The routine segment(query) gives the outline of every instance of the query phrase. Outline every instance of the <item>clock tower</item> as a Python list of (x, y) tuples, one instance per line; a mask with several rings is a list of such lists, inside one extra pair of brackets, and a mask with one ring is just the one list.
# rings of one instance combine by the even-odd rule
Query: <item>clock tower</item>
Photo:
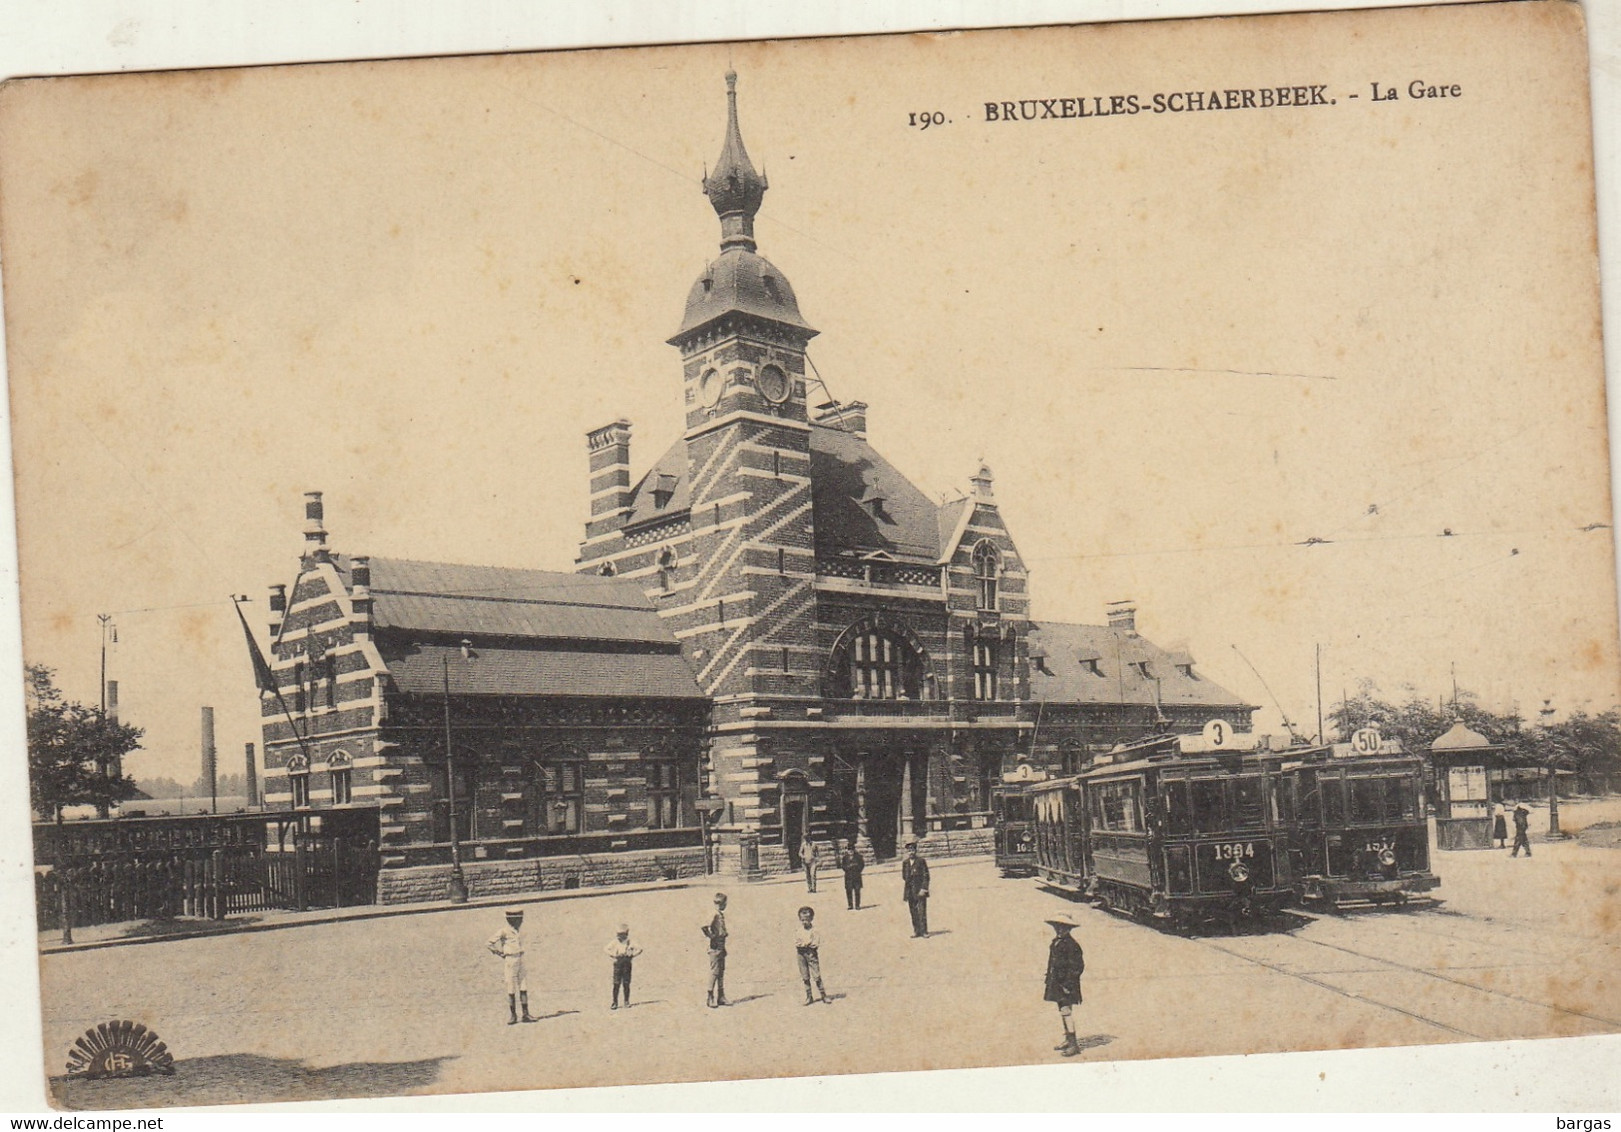
[(806, 345), (817, 332), (803, 319), (787, 277), (757, 251), (753, 224), (769, 183), (751, 163), (740, 134), (735, 73), (727, 73), (728, 122), (721, 156), (702, 184), (721, 225), (720, 255), (708, 263), (688, 294), (681, 328), (669, 341), (682, 357), (692, 543), (681, 573), (692, 580), (674, 620), (702, 687), (712, 695), (814, 694), (818, 669), (812, 638), (814, 561), (810, 479), (810, 425), (806, 407)]

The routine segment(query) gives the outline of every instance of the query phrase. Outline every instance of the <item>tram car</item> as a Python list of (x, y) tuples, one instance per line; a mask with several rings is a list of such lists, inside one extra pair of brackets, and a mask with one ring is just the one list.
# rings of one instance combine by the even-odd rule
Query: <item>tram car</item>
[(1199, 736), (1161, 736), (1118, 748), (1102, 763), (1076, 776), (1030, 787), (1036, 830), (1037, 874), (1049, 883), (1091, 897), (1103, 906), (1179, 928), (1202, 922), (1261, 918), (1294, 899), (1284, 785), (1280, 772), (1285, 754), (1259, 748), (1256, 736), (1234, 733), (1226, 722), (1217, 720)]
[(1333, 909), (1347, 903), (1405, 903), (1409, 896), (1430, 892), (1441, 883), (1431, 869), (1428, 828), (1423, 797), (1423, 764), (1420, 758), (1403, 753), (1398, 743), (1382, 740), (1372, 728), (1355, 733), (1350, 742), (1289, 759), (1283, 768), (1293, 815), (1293, 865), (1299, 898)]
[(1035, 872), (1036, 858), (1031, 796), (1027, 787), (1042, 779), (1028, 776), (1020, 778), (1010, 775), (993, 789), (991, 800), (994, 829), (994, 854), (996, 866), (1003, 877), (1030, 876)]

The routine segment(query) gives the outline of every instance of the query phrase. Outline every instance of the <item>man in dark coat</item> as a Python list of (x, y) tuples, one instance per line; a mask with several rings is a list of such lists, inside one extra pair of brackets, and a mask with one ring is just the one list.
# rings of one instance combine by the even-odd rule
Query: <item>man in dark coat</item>
[(1529, 812), (1526, 806), (1518, 803), (1513, 813), (1515, 833), (1511, 857), (1517, 857), (1522, 846), (1528, 859), (1532, 854), (1528, 838), (1528, 830)]
[(862, 876), (865, 864), (862, 854), (854, 847), (853, 843), (847, 841), (838, 856), (837, 862), (844, 875), (844, 885), (848, 909), (857, 909), (861, 907)]
[(928, 937), (927, 914), (927, 903), (930, 885), (930, 875), (928, 863), (919, 855), (918, 844), (914, 838), (906, 842), (908, 854), (902, 863), (902, 872), (904, 896), (910, 911), (914, 938), (924, 938)]
[(1085, 965), (1082, 949), (1070, 934), (1077, 925), (1071, 913), (1060, 913), (1046, 921), (1055, 929), (1055, 936), (1050, 945), (1045, 984), (1044, 1000), (1056, 1003), (1065, 1033), (1063, 1042), (1054, 1048), (1067, 1058), (1077, 1055), (1080, 1051), (1073, 1024), (1072, 1008), (1082, 1001), (1080, 982)]

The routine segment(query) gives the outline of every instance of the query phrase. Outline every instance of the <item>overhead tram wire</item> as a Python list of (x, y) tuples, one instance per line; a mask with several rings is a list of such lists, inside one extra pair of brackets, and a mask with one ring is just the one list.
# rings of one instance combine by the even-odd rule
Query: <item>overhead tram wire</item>
[(1232, 649), (1245, 663), (1255, 675), (1274, 702), (1284, 725), (1289, 734), (1292, 741), (1299, 741), (1300, 737), (1289, 717), (1282, 707), (1278, 698), (1259, 671), (1239, 649), (1236, 644), (1231, 644)]

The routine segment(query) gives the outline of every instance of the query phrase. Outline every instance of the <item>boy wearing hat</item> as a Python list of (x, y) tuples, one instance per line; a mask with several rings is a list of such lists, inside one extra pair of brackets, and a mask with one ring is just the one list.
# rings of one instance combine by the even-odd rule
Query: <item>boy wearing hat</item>
[(618, 1010), (621, 990), (623, 990), (624, 1004), (627, 1009), (631, 1006), (632, 961), (642, 950), (629, 942), (629, 925), (622, 923), (618, 926), (615, 939), (608, 944), (605, 951), (612, 960), (612, 998), (611, 1009)]
[(805, 1005), (810, 1005), (819, 999), (823, 1004), (832, 1002), (823, 986), (819, 961), (820, 934), (814, 927), (814, 910), (809, 906), (803, 906), (797, 911), (800, 927), (796, 935), (796, 953), (799, 972), (805, 988)]
[(1522, 846), (1528, 859), (1532, 854), (1528, 838), (1528, 830), (1529, 812), (1526, 806), (1522, 803), (1516, 805), (1513, 815), (1515, 834), (1511, 857), (1517, 857)]
[(724, 980), (727, 952), (728, 929), (726, 924), (725, 911), (728, 902), (726, 894), (717, 892), (714, 896), (714, 915), (700, 927), (708, 942), (708, 953), (710, 973), (706, 1003), (711, 1008), (731, 1005), (726, 999), (724, 991)]
[(520, 1022), (519, 1009), (521, 1004), (521, 1022), (528, 1023), (539, 1021), (529, 1012), (524, 954), (525, 950), (521, 932), (524, 915), (520, 908), (508, 908), (505, 913), (506, 925), (490, 939), (487, 946), (490, 952), (503, 960), (505, 984), (509, 1002), (509, 1026)]
[(1082, 1001), (1080, 981), (1084, 968), (1083, 950), (1070, 934), (1077, 925), (1072, 914), (1064, 912), (1045, 920), (1056, 930), (1050, 945), (1044, 999), (1056, 1003), (1062, 1021), (1064, 1036), (1062, 1044), (1054, 1048), (1067, 1058), (1080, 1054), (1072, 1017), (1072, 1007)]

